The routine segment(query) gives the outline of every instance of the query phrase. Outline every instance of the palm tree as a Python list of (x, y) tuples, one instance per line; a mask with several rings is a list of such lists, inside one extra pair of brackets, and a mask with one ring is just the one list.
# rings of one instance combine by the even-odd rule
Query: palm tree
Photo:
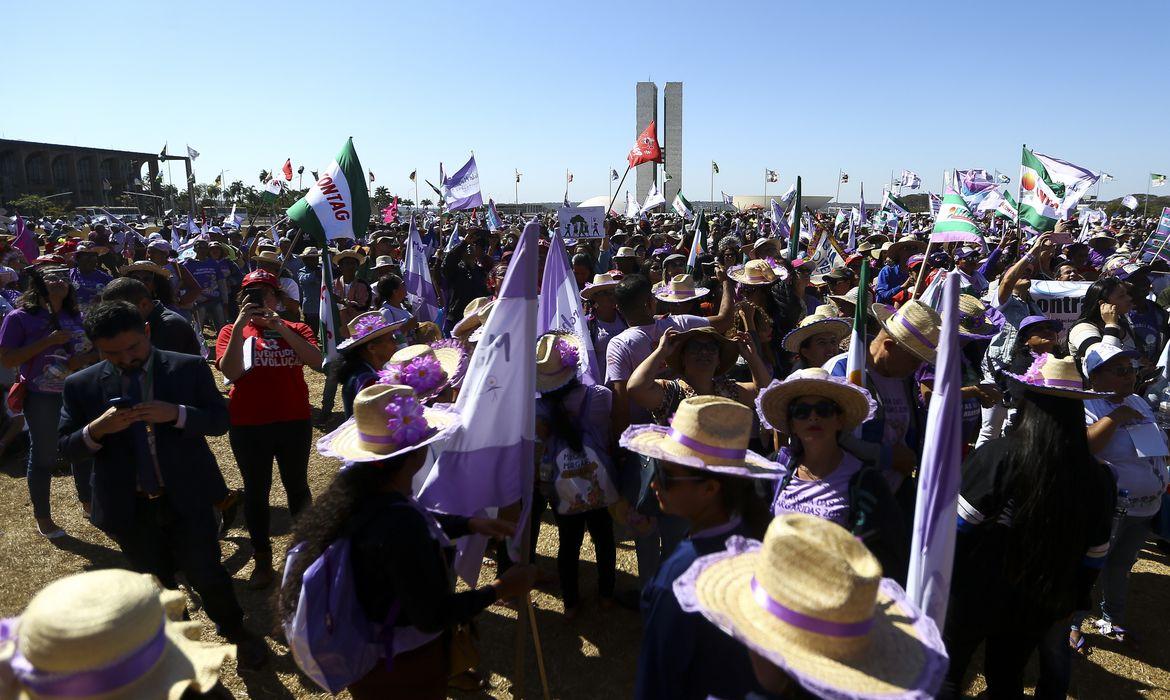
[(429, 207), (433, 205), (433, 201), (428, 198), (424, 198), (420, 201), (420, 205), (424, 207)]

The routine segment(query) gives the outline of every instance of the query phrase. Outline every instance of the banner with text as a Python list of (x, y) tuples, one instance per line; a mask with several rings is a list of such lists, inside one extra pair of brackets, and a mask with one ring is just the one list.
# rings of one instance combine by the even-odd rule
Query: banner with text
[(1158, 226), (1143, 245), (1140, 254), (1140, 260), (1147, 263), (1157, 257), (1170, 262), (1170, 245), (1167, 245), (1167, 241), (1170, 236), (1170, 206), (1162, 210)]

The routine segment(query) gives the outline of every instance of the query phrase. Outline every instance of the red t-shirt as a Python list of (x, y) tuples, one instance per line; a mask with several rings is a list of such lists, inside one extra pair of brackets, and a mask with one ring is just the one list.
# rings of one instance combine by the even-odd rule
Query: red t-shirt
[[(311, 415), (308, 388), (304, 377), (303, 364), (292, 347), (274, 330), (263, 330), (249, 323), (242, 331), (243, 339), (255, 338), (251, 369), (233, 382), (229, 392), (229, 412), (231, 425), (256, 425), (309, 419)], [(229, 342), (235, 324), (228, 324), (221, 329), (216, 342), (217, 365), (221, 362)], [(308, 325), (296, 322), (286, 322), (295, 333), (316, 344), (314, 333)]]

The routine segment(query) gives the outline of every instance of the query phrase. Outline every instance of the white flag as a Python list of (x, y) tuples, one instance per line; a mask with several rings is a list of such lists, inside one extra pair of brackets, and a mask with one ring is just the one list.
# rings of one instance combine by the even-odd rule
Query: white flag
[(625, 216), (632, 219), (638, 217), (639, 210), (634, 193), (628, 189), (626, 199), (627, 199)]
[(1063, 184), (1065, 189), (1057, 211), (1060, 219), (1066, 218), (1092, 186), (1099, 180), (1100, 174), (1072, 163), (1036, 152), (1032, 153), (1043, 164), (1050, 181)]
[(1136, 210), (1139, 204), (1135, 196), (1131, 195), (1126, 195), (1122, 201), (1122, 205), (1132, 210)]
[(192, 160), (196, 159), (200, 156), (199, 152), (192, 148), (188, 144), (187, 149), (188, 157)]
[(660, 193), (655, 184), (652, 183), (646, 199), (639, 211), (639, 214), (644, 213), (657, 206), (665, 204), (666, 201), (664, 196)]

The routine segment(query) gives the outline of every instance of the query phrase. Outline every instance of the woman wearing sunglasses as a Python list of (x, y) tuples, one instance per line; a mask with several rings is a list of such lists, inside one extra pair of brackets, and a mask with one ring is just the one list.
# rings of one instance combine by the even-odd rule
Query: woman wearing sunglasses
[(668, 425), (647, 424), (630, 426), (621, 436), (620, 447), (655, 460), (654, 475), (650, 483), (662, 512), (686, 520), (690, 535), (676, 546), (643, 591), (641, 603), (644, 631), (636, 679), (635, 698), (675, 698), (740, 697), (761, 691), (753, 675), (747, 650), (701, 616), (685, 613), (675, 595), (673, 584), (700, 557), (724, 551), (731, 536), (760, 539), (768, 524), (767, 502), (757, 494), (756, 480), (777, 478), (776, 465), (748, 448), (753, 423), (751, 409), (735, 400), (712, 396), (699, 396), (683, 400)]
[(774, 382), (761, 393), (756, 405), (763, 425), (776, 430), (788, 437), (789, 445), (779, 451), (778, 460), (783, 470), (772, 505), (775, 515), (793, 512), (804, 513), (832, 521), (853, 532), (880, 560), (885, 575), (900, 582), (905, 580), (908, 559), (909, 541), (902, 512), (880, 472), (841, 447), (839, 440), (873, 415), (876, 405), (867, 390), (818, 368), (797, 370), (783, 382)]

